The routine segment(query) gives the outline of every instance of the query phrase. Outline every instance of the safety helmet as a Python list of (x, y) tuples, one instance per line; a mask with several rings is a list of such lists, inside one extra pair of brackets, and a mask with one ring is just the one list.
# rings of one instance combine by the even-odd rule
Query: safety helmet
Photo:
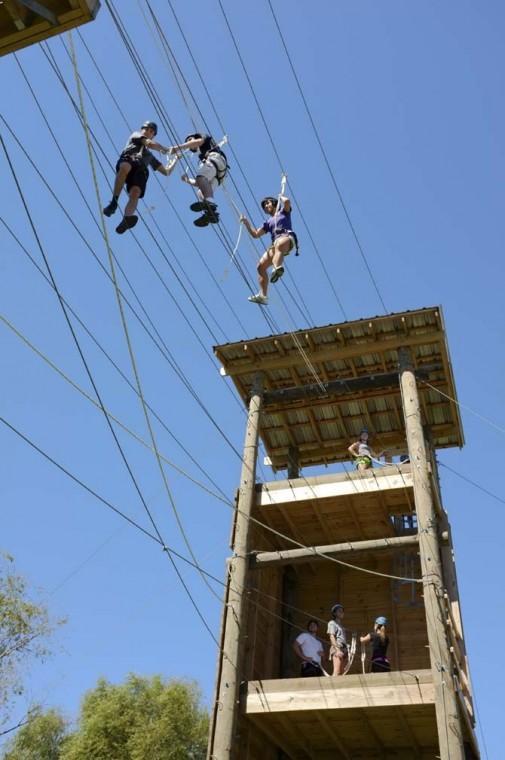
[(339, 608), (343, 610), (344, 608), (342, 604), (338, 603), (337, 603), (333, 605), (331, 609), (331, 613), (333, 616), (338, 608), (339, 610)]
[(387, 625), (387, 618), (383, 616), (378, 616), (375, 621), (375, 625), (378, 625), (383, 626)]
[(141, 130), (142, 129), (150, 128), (154, 131), (154, 135), (156, 135), (158, 131), (158, 128), (156, 123), (152, 121), (147, 121), (142, 124)]
[(268, 196), (261, 201), (261, 207), (265, 212), (265, 206), (267, 202), (272, 202), (276, 207), (277, 205), (278, 199), (274, 197)]

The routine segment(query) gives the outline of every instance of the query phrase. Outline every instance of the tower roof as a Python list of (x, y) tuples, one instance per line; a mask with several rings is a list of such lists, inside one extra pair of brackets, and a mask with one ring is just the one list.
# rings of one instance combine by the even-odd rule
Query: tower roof
[[(420, 309), (247, 340), (214, 347), (215, 354), (222, 364), (224, 373), (231, 377), (243, 401), (247, 405), (256, 372), (264, 373), (265, 406), (261, 426), (261, 436), (274, 470), (287, 467), (290, 448), (296, 448), (300, 467), (349, 460), (347, 448), (357, 437), (361, 428), (368, 427), (372, 447), (377, 450), (388, 449), (392, 454), (407, 451), (398, 377), (399, 349), (408, 348), (417, 374), (424, 422), (429, 428), (433, 445), (440, 448), (463, 445), (464, 439), (441, 307), (429, 307)], [(307, 388), (303, 395), (296, 389)]]

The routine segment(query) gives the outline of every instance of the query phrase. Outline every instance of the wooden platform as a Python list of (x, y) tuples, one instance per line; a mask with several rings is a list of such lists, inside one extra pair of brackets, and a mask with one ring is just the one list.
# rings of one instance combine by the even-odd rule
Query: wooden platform
[(0, 56), (10, 53), (78, 26), (94, 19), (100, 7), (100, 0), (28, 0), (24, 2), (20, 0), (4, 0), (0, 7)]
[(303, 678), (249, 682), (242, 706), (244, 716), (261, 732), (267, 740), (280, 748), (293, 760), (328, 760), (332, 758), (383, 758), (436, 757), (438, 748), (434, 703), (434, 686), (431, 671), (426, 669), (417, 671), (346, 676), (338, 678)]
[[(293, 389), (316, 384), (316, 395), (300, 399), (269, 401), (262, 416), (261, 436), (274, 469), (286, 469), (290, 448), (297, 448), (300, 467), (349, 460), (347, 448), (363, 426), (368, 427), (373, 437), (372, 447), (402, 454), (406, 446), (399, 385), (397, 380), (398, 350), (403, 347), (409, 348), (417, 371), (425, 370), (424, 378), (435, 390), (419, 380), (424, 421), (429, 424), (435, 447), (463, 446), (463, 434), (458, 407), (445, 396), (457, 397), (440, 306), (423, 309), (260, 338), (217, 346), (213, 349), (223, 368), (223, 373), (231, 377), (243, 401), (247, 404), (255, 373), (261, 371), (264, 376), (264, 387), (267, 392)], [(324, 383), (343, 381), (330, 393), (325, 392)], [(365, 389), (359, 385), (360, 378), (368, 383)]]

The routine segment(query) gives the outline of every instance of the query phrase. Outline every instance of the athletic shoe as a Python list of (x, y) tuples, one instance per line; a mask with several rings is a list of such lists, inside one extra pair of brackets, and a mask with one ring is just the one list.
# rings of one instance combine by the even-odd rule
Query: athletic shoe
[(216, 212), (217, 210), (217, 204), (212, 201), (208, 200), (199, 201), (195, 202), (190, 205), (190, 209), (195, 212), (205, 211)]
[(282, 265), (278, 267), (274, 267), (273, 270), (272, 274), (270, 278), (270, 282), (273, 283), (277, 282), (283, 275), (284, 273), (284, 268)]
[(268, 297), (260, 293), (256, 294), (248, 297), (248, 301), (254, 303), (256, 303), (260, 305), (267, 305), (268, 303)]
[(103, 210), (104, 215), (108, 217), (112, 216), (116, 211), (118, 207), (118, 203), (114, 198)]
[(219, 214), (215, 212), (206, 212), (200, 217), (199, 217), (193, 222), (195, 226), (200, 227), (206, 227), (209, 223), (214, 224), (219, 223)]
[(129, 229), (133, 228), (138, 222), (138, 217), (135, 215), (128, 215), (130, 216), (125, 216), (116, 228), (116, 232), (119, 234), (122, 234)]

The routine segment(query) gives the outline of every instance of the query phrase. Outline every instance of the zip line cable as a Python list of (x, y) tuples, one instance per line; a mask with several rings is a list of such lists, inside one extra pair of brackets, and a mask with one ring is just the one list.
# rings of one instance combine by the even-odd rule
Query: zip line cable
[(325, 164), (349, 226), (364, 264), (372, 282), (377, 295), (385, 313), (388, 313), (386, 306), (360, 241), (334, 174), (320, 136), (319, 131), (316, 125), (304, 94), (283, 34), (272, 5), (271, 0), (267, 0), (276, 27), (289, 63), (290, 68), (294, 78), (313, 131), (320, 149)]
[[(102, 204), (93, 153), (91, 140), (85, 108), (84, 98), (79, 76), (77, 58), (72, 33), (68, 31), (68, 36), (73, 62), (75, 77), (82, 120), (89, 160), (101, 222), (104, 240), (106, 248), (122, 325), (137, 389), (146, 424), (158, 467), (169, 502), (179, 530), (192, 559), (198, 565), (197, 559), (193, 551), (192, 546), (183, 524), (161, 460), (156, 438), (144, 396), (137, 361), (134, 350), (119, 289), (112, 251), (110, 245), (107, 228), (102, 209)], [(214, 589), (209, 586), (210, 592), (215, 593)], [(175, 570), (175, 561), (171, 558), (172, 563)], [(208, 583), (207, 579), (202, 575), (203, 580)]]

